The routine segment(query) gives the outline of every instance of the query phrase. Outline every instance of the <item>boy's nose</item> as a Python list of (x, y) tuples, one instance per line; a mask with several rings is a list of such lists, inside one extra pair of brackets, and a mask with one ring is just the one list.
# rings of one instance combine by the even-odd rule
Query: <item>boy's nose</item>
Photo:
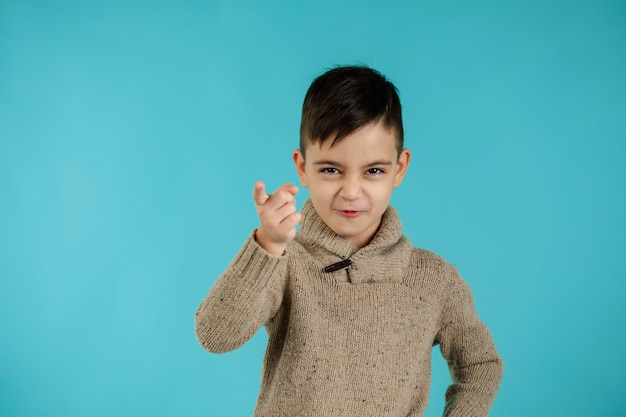
[(355, 200), (361, 197), (362, 193), (362, 188), (359, 180), (352, 179), (347, 179), (343, 182), (340, 194), (341, 197), (347, 200)]

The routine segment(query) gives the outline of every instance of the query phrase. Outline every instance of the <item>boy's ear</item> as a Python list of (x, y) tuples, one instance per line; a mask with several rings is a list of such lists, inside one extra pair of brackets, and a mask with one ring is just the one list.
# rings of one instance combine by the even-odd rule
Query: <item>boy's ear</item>
[(296, 170), (300, 180), (302, 186), (306, 188), (308, 187), (306, 179), (305, 162), (304, 155), (300, 149), (296, 149), (293, 153), (293, 159), (295, 164)]
[(406, 173), (407, 172), (410, 161), (411, 154), (409, 149), (403, 149), (400, 154), (398, 161), (398, 165), (394, 180), (393, 187), (397, 187), (401, 184)]

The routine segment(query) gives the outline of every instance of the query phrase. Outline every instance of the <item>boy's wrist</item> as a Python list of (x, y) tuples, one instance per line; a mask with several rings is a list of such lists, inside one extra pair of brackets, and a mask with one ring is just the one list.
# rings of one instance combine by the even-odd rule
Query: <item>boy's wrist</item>
[(285, 252), (287, 245), (284, 243), (278, 243), (269, 241), (265, 236), (261, 229), (256, 229), (254, 233), (254, 238), (257, 243), (267, 252), (271, 255), (278, 257), (282, 256)]

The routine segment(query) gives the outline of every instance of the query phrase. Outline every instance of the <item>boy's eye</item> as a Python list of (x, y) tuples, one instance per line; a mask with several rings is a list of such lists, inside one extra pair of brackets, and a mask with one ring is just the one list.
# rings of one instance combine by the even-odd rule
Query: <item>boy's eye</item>
[(371, 168), (367, 170), (367, 173), (371, 175), (379, 175), (384, 173), (384, 170), (383, 170), (379, 168)]
[(328, 167), (320, 170), (321, 173), (334, 174), (338, 173), (339, 172), (336, 168)]

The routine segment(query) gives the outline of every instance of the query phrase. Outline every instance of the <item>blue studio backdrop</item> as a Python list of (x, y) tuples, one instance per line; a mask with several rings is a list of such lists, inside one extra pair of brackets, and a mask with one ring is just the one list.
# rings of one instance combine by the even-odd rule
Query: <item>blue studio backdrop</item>
[[(297, 182), (290, 153), (297, 147), (301, 102), (312, 79), (334, 65), (362, 63), (382, 71), (399, 87), (404, 109), (406, 143), (414, 155), (408, 175), (392, 200), (414, 245), (432, 250), (456, 265), (473, 290), (480, 315), (488, 325), (505, 362), (505, 376), (491, 416), (514, 416), (625, 417), (626, 405), (621, 382), (626, 371), (626, 326), (624, 254), (626, 247), (626, 2), (621, 0), (523, 1), (217, 1), (69, 1), (0, 0), (0, 416), (252, 416), (258, 390), (266, 336), (263, 330), (240, 349), (220, 356), (204, 352), (194, 337), (194, 310), (258, 221), (251, 196), (255, 180), (265, 180), (271, 190), (288, 181)], [(433, 350), (433, 383), (427, 417), (440, 416), (449, 375), (438, 349)], [(306, 198), (306, 189), (298, 195), (299, 206)]]

